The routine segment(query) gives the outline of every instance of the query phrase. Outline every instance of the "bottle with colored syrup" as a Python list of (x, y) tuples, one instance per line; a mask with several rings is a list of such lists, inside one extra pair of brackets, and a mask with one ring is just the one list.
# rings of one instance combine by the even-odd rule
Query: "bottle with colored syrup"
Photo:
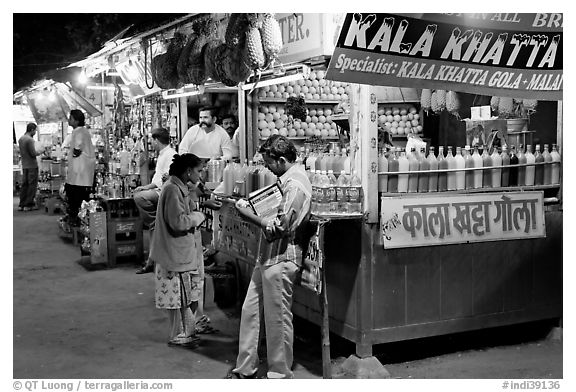
[[(465, 168), (474, 168), (474, 161), (472, 155), (470, 151), (470, 146), (466, 145), (465, 147), (464, 154)], [(473, 189), (474, 187), (474, 170), (467, 170), (465, 173), (465, 189)]]
[(491, 170), (486, 168), (492, 167), (492, 160), (488, 152), (488, 149), (485, 145), (484, 148), (482, 156), (482, 163), (484, 168), (483, 173), (483, 186), (484, 188), (488, 188), (492, 187), (492, 175)]
[(559, 184), (560, 182), (561, 157), (560, 153), (558, 151), (556, 144), (553, 144), (551, 155), (552, 156), (552, 160), (551, 183), (554, 184)]
[(545, 160), (543, 155), (541, 154), (540, 149), (540, 145), (538, 144), (536, 145), (535, 154), (535, 163), (537, 164), (535, 167), (535, 177), (534, 184), (537, 185), (543, 185), (544, 183), (544, 166)]
[(519, 181), (518, 175), (519, 177), (519, 168), (513, 166), (519, 164), (519, 160), (517, 154), (516, 155), (516, 150), (514, 145), (511, 146), (510, 159), (510, 167), (511, 165), (509, 172), (509, 186), (518, 186), (519, 184), (518, 179)]
[(535, 183), (535, 166), (533, 165), (535, 162), (535, 157), (533, 153), (532, 152), (532, 148), (531, 144), (526, 146), (526, 151), (525, 155), (526, 159), (526, 163), (532, 166), (527, 166), (526, 169), (525, 185), (528, 186), (533, 186)]
[(477, 170), (474, 170), (474, 187), (475, 189), (480, 188), (482, 188), (482, 184), (483, 174), (481, 169), (483, 166), (483, 162), (482, 158), (479, 153), (478, 148), (478, 146), (474, 146), (474, 152), (472, 156), (474, 164), (474, 168)]
[[(399, 172), (399, 165), (397, 151), (396, 149), (392, 148), (389, 154), (388, 163), (388, 172)], [(387, 184), (389, 193), (398, 193), (398, 175), (390, 174), (388, 177), (388, 182)]]
[(503, 145), (501, 154), (502, 164), (501, 185), (503, 187), (508, 187), (509, 185), (509, 180), (510, 168), (508, 167), (510, 164), (510, 157), (507, 151), (507, 147)]
[[(453, 154), (452, 146), (448, 146), (448, 149), (446, 159), (448, 167), (449, 170), (456, 169), (456, 162), (455, 158)], [(447, 190), (456, 190), (456, 172), (454, 171), (449, 171), (447, 174)]]
[(411, 148), (411, 153), (408, 158), (409, 164), (409, 171), (414, 173), (409, 174), (408, 181), (408, 192), (414, 193), (418, 191), (418, 175), (417, 170), (418, 172), (419, 163), (417, 157), (415, 148)]
[[(427, 157), (429, 164), (430, 171), (434, 171), (438, 169), (438, 161), (435, 155), (435, 149), (431, 146), (429, 149), (429, 153)], [(432, 172), (429, 176), (429, 192), (434, 192), (438, 191), (438, 172)]]
[[(526, 166), (522, 166), (518, 168), (518, 186), (522, 186), (526, 185)], [(518, 164), (523, 165), (527, 163), (523, 146), (522, 143), (519, 147), (517, 155), (518, 157)]]
[[(405, 150), (402, 150), (398, 159), (399, 167), (399, 172), (409, 172), (409, 162), (406, 156)], [(399, 174), (398, 179), (398, 192), (408, 192), (408, 174)]]
[[(456, 147), (456, 154), (455, 158), (456, 166), (457, 169), (464, 169), (465, 167), (465, 160), (463, 156), (462, 155), (462, 151), (461, 147)], [(456, 174), (456, 188), (457, 190), (461, 190), (465, 189), (465, 171), (457, 171)]]
[(446, 170), (448, 169), (448, 162), (444, 156), (443, 146), (439, 146), (438, 161), (438, 170), (442, 170), (438, 175), (438, 192), (446, 191), (448, 187), (447, 180), (447, 174)]
[(423, 146), (418, 157), (419, 167), (420, 172), (418, 178), (418, 192), (429, 192), (429, 174), (421, 172), (430, 170), (430, 163), (427, 159), (425, 153), (425, 149)]
[(491, 174), (492, 175), (491, 182), (493, 188), (497, 188), (501, 187), (502, 165), (502, 157), (498, 152), (498, 148), (494, 147), (491, 155), (492, 165), (495, 169), (492, 169)]
[(542, 154), (545, 162), (544, 169), (544, 185), (548, 185), (552, 184), (551, 180), (552, 168), (552, 157), (549, 151), (549, 147), (548, 144), (544, 144), (544, 150)]

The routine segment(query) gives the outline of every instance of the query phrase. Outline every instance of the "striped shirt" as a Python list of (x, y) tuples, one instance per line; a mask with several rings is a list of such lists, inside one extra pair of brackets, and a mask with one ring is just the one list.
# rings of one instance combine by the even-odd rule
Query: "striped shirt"
[(263, 265), (268, 266), (287, 261), (291, 261), (300, 266), (302, 262), (302, 249), (299, 239), (308, 222), (310, 211), (312, 187), (304, 168), (301, 164), (295, 164), (280, 177), (279, 181), (283, 194), (282, 200), (276, 217), (268, 223), (266, 229), (262, 230), (258, 242), (257, 261)]

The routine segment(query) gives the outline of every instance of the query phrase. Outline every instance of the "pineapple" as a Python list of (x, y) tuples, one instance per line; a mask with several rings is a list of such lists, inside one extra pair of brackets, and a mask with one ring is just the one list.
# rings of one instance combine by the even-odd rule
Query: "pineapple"
[(423, 109), (427, 111), (431, 109), (431, 101), (432, 91), (429, 89), (422, 89), (421, 98), (421, 105)]
[(448, 91), (446, 95), (446, 109), (451, 113), (459, 119), (459, 115), (458, 111), (460, 108), (460, 102), (457, 93), (454, 91)]
[(225, 35), (225, 42), (227, 46), (233, 48), (244, 47), (245, 41), (246, 31), (248, 27), (248, 22), (246, 14), (238, 13), (232, 13), (229, 19), (228, 24), (226, 28)]
[(446, 90), (436, 90), (437, 96), (437, 103), (440, 110), (441, 111), (445, 109), (446, 109), (446, 97), (447, 93)]
[(250, 27), (246, 33), (246, 46), (245, 50), (246, 62), (250, 69), (259, 69), (263, 67), (265, 63), (265, 58), (260, 31), (257, 27)]
[(434, 91), (431, 96), (431, 108), (434, 113), (438, 113), (442, 110), (441, 109), (438, 104), (438, 100), (437, 93), (438, 92)]
[(271, 13), (266, 13), (262, 24), (262, 28), (260, 29), (263, 47), (265, 54), (269, 57), (275, 58), (282, 48), (283, 44), (281, 30), (280, 26), (278, 22)]
[(502, 117), (507, 118), (511, 116), (514, 112), (514, 103), (513, 98), (509, 97), (500, 97), (499, 102), (498, 108), (499, 116)]
[(494, 111), (498, 111), (498, 109), (500, 97), (496, 96), (493, 96), (490, 101), (490, 105), (492, 110)]

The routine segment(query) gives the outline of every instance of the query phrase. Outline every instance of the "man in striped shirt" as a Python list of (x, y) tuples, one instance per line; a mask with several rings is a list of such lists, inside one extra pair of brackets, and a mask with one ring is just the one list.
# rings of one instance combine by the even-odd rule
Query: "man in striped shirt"
[(227, 377), (232, 378), (252, 378), (256, 375), (258, 363), (258, 345), (261, 317), (264, 316), (267, 350), (268, 378), (292, 378), (293, 346), (292, 299), (294, 282), (302, 261), (302, 249), (305, 241), (310, 209), (312, 187), (302, 164), (296, 163), (297, 152), (293, 143), (284, 136), (275, 135), (267, 139), (260, 149), (267, 168), (277, 175), (283, 195), (276, 218), (266, 220), (256, 215), (251, 210), (237, 203), (238, 212), (247, 220), (259, 225), (262, 229), (257, 258), (242, 310), (239, 338), (239, 352), (235, 366)]

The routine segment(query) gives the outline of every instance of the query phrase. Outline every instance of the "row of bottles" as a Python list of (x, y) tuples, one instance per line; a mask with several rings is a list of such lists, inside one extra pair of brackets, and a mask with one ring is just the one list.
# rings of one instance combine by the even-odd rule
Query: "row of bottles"
[(108, 171), (115, 174), (124, 175), (140, 174), (140, 158), (141, 150), (132, 148), (130, 151), (126, 143), (122, 142), (119, 150), (111, 149), (108, 164)]
[[(427, 157), (423, 147), (418, 153), (413, 147), (409, 153), (399, 148), (393, 149), (386, 155), (381, 151), (379, 155), (379, 172), (388, 172), (379, 176), (379, 192), (399, 193), (406, 192), (429, 192), (483, 188), (495, 188), (513, 186), (554, 185), (560, 183), (560, 166), (561, 158), (555, 143), (550, 153), (546, 143), (541, 154), (540, 145), (536, 145), (536, 151), (533, 155), (531, 145), (526, 146), (526, 152), (521, 144), (516, 154), (515, 146), (511, 146), (510, 154), (504, 146), (500, 152), (496, 147), (490, 155), (485, 147), (481, 156), (477, 147), (471, 152), (469, 145), (462, 149), (457, 146), (455, 156), (450, 145), (445, 157), (443, 145), (439, 147), (438, 156), (436, 156), (434, 147), (430, 147)], [(428, 171), (433, 170), (446, 170), (445, 172), (423, 173), (410, 174), (410, 172)], [(513, 167), (507, 166), (520, 164), (537, 164), (533, 166)], [(394, 175), (393, 172), (408, 172), (405, 174)], [(459, 171), (457, 169), (471, 169)]]
[(99, 171), (96, 175), (96, 195), (109, 198), (132, 198), (134, 189), (140, 185), (140, 181), (138, 176), (120, 176), (109, 173), (106, 175), (101, 174)]
[(336, 148), (337, 149), (330, 149), (329, 153), (319, 152), (310, 152), (308, 149), (305, 153), (305, 159), (303, 160), (306, 170), (325, 171), (327, 172), (331, 170), (338, 175), (343, 171), (350, 176), (351, 172), (351, 163), (350, 159), (345, 148), (340, 149)]
[(235, 163), (228, 163), (223, 170), (223, 180), (224, 186), (223, 190), (224, 194), (245, 197), (249, 195), (250, 193), (263, 187), (273, 184), (277, 181), (277, 176), (262, 165), (256, 165), (252, 161), (243, 164)]
[(358, 214), (362, 212), (362, 200), (363, 202), (361, 181), (355, 171), (352, 175), (348, 175), (345, 170), (341, 170), (337, 179), (332, 170), (319, 170), (321, 171), (311, 170), (309, 174), (312, 187), (312, 192), (311, 213), (320, 215)]

